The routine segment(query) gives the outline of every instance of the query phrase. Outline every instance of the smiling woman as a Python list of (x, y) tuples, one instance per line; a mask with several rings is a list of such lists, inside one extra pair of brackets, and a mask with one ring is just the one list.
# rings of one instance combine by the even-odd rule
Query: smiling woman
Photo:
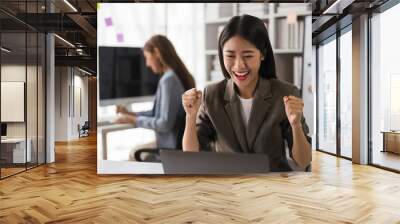
[(223, 152), (254, 153), (267, 154), (270, 160), (271, 171), (288, 171), (292, 169), (288, 163), (285, 146), (285, 140), (289, 147), (289, 155), (302, 170), (311, 163), (311, 138), (307, 136), (308, 128), (303, 115), (303, 102), (300, 98), (299, 91), (294, 85), (276, 79), (275, 62), (271, 45), (265, 25), (261, 20), (253, 16), (243, 15), (233, 17), (223, 29), (219, 39), (219, 59), (225, 80), (206, 87), (203, 93), (195, 89), (188, 90), (182, 97), (183, 105), (186, 112), (186, 126), (182, 145), (184, 151), (197, 151), (201, 150)]
[(234, 81), (238, 88), (241, 96), (244, 98), (252, 98), (252, 90), (254, 90), (257, 83), (259, 77), (258, 73), (258, 69), (262, 60), (265, 58), (258, 49), (253, 45), (249, 42), (239, 36), (235, 36), (226, 41), (224, 46), (223, 57), (224, 64), (230, 76)]

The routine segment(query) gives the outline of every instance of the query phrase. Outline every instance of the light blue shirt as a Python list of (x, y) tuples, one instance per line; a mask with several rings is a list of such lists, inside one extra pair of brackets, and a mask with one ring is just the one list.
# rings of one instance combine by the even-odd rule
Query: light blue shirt
[(176, 148), (178, 143), (178, 130), (180, 126), (180, 122), (184, 121), (185, 113), (182, 105), (181, 98), (185, 90), (181, 82), (177, 76), (172, 70), (169, 70), (164, 73), (159, 81), (156, 93), (156, 97), (154, 102), (154, 106), (152, 110), (143, 112), (136, 113), (137, 116), (136, 121), (136, 126), (144, 128), (153, 129), (156, 134), (157, 146), (160, 148)]

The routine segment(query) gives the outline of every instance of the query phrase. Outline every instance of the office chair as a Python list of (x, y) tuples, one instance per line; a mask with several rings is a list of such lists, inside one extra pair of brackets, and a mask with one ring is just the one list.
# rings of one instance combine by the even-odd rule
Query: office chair
[(78, 126), (79, 132), (79, 137), (84, 136), (82, 137), (87, 137), (89, 134), (89, 132), (88, 132), (90, 128), (89, 121), (85, 121), (84, 125), (83, 126), (79, 128), (79, 124)]
[[(159, 156), (160, 148), (144, 148), (136, 151), (134, 155), (136, 161), (141, 162), (161, 162)], [(182, 143), (185, 126), (185, 116), (180, 116), (177, 120), (176, 126), (178, 130), (177, 137), (177, 143), (176, 148), (170, 149), (171, 150), (182, 150)], [(146, 158), (142, 158), (142, 155), (148, 153), (148, 157), (147, 155)], [(168, 149), (166, 148), (161, 148), (164, 149)]]

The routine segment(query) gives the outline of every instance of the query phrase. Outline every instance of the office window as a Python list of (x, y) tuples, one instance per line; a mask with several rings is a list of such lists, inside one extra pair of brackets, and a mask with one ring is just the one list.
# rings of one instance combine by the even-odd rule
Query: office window
[[(2, 137), (0, 147), (0, 178), (6, 177), (36, 166), (45, 162), (45, 63), (46, 56), (45, 49), (45, 35), (34, 28), (30, 28), (22, 23), (16, 22), (14, 18), (0, 12), (0, 16), (3, 23), (0, 23), (0, 37), (1, 55), (0, 60), (1, 102), (0, 108), (1, 114), (1, 133)], [(18, 6), (21, 14), (26, 13), (34, 13), (42, 11), (43, 0), (33, 2), (19, 2)]]
[(371, 20), (371, 38), (372, 42), (371, 55), (371, 102), (370, 100), (371, 108), (370, 115), (371, 117), (372, 163), (378, 165), (393, 169), (400, 170), (400, 101), (398, 97), (400, 96), (400, 64), (398, 58), (398, 54), (400, 51), (399, 38), (400, 40), (400, 34), (396, 28), (400, 19), (400, 3), (382, 13), (374, 15)]
[(317, 101), (318, 105), (318, 142), (317, 149), (332, 153), (336, 153), (336, 41), (335, 37), (332, 37), (331, 40), (326, 43), (320, 45), (318, 49), (318, 92), (318, 97)]
[(344, 31), (342, 32), (346, 32), (340, 36), (340, 148), (341, 156), (344, 156), (350, 158), (352, 157), (352, 37), (351, 26), (349, 30)]

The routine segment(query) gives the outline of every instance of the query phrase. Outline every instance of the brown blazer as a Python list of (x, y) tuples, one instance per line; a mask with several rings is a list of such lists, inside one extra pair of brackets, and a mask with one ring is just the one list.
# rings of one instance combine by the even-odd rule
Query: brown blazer
[[(291, 127), (286, 115), (283, 102), (283, 96), (293, 95), (299, 97), (299, 91), (294, 85), (275, 79), (268, 80), (260, 77), (256, 89), (247, 129), (244, 125), (241, 112), (241, 104), (236, 92), (236, 87), (231, 79), (207, 86), (204, 90), (203, 99), (196, 122), (197, 132), (201, 150), (223, 152), (256, 153), (265, 153), (269, 155), (271, 171), (287, 171), (291, 170), (287, 160), (284, 140), (286, 140), (289, 148), (290, 156), (292, 156), (291, 150), (293, 141)], [(307, 137), (307, 139), (311, 144), (311, 139), (308, 135), (308, 127), (303, 116), (302, 121), (303, 130)]]

